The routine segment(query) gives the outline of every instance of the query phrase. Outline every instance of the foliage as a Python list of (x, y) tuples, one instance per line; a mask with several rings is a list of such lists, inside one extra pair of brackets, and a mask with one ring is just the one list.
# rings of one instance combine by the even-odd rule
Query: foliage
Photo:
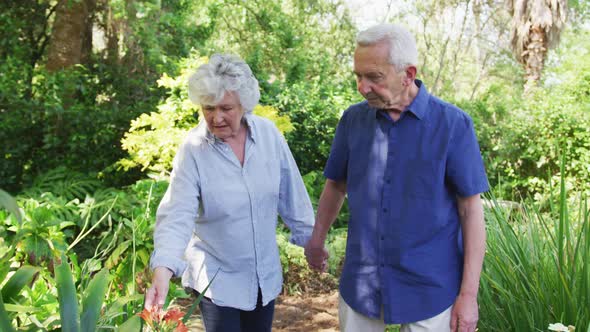
[(478, 99), (471, 101), (460, 101), (456, 103), (473, 117), (489, 177), (496, 193), (500, 198), (517, 200), (534, 195), (537, 200), (546, 200), (551, 187), (556, 188), (559, 181), (559, 154), (564, 153), (569, 161), (566, 165), (568, 187), (586, 191), (590, 190), (590, 185), (585, 181), (590, 175), (590, 134), (587, 129), (590, 125), (590, 76), (584, 73), (590, 72), (590, 64), (588, 50), (590, 46), (587, 28), (579, 28), (574, 31), (567, 31), (563, 37), (561, 50), (551, 54), (546, 68), (544, 85), (531, 93), (528, 99), (521, 99), (519, 91), (510, 91), (509, 86), (494, 85)]
[[(302, 177), (311, 201), (315, 211), (317, 211), (317, 208), (319, 200), (325, 184), (325, 178), (321, 171), (311, 171)], [(342, 207), (340, 212), (337, 218), (334, 222), (332, 226), (334, 228), (346, 228), (348, 223), (349, 215), (348, 204), (347, 200), (345, 200)]]
[(294, 127), (289, 118), (288, 117), (279, 115), (277, 109), (270, 106), (266, 106), (258, 105), (254, 108), (253, 113), (259, 116), (267, 118), (271, 120), (276, 126), (281, 133), (286, 134), (293, 131)]
[(30, 184), (31, 180), (39, 174), (59, 166), (86, 172), (107, 173), (101, 180), (113, 184), (130, 184), (138, 177), (136, 172), (118, 173), (110, 166), (125, 155), (118, 142), (129, 127), (130, 120), (155, 108), (162, 95), (162, 90), (157, 88), (155, 82), (166, 71), (173, 73), (177, 70), (177, 60), (188, 55), (192, 46), (201, 44), (211, 35), (211, 26), (194, 24), (192, 20), (194, 2), (172, 0), (164, 3), (140, 0), (126, 3), (122, 1), (100, 2), (88, 21), (98, 31), (102, 31), (106, 37), (96, 34), (98, 44), (106, 44), (106, 48), (96, 48), (87, 62), (56, 73), (45, 72), (43, 65), (47, 60), (47, 45), (55, 16), (55, 1), (28, 0), (13, 2), (2, 2), (0, 14), (0, 73), (0, 139), (3, 143), (0, 149), (0, 186), (13, 193)]
[(288, 235), (286, 229), (282, 226), (277, 229), (277, 242), (279, 249), (280, 258), (283, 269), (283, 289), (287, 294), (325, 292), (332, 290), (337, 287), (337, 280), (340, 275), (344, 258), (346, 242), (346, 235), (347, 229), (342, 228), (331, 231), (328, 235), (326, 242), (326, 247), (330, 255), (328, 262), (328, 273), (320, 274), (309, 269), (304, 253), (304, 249), (288, 242)]
[[(57, 290), (59, 305), (61, 331), (95, 331), (107, 288), (108, 282), (108, 271), (104, 270), (98, 273), (84, 288), (84, 294), (82, 298), (82, 312), (79, 316), (79, 307), (74, 280), (73, 272), (69, 268), (65, 254), (65, 250), (51, 246), (51, 250), (48, 254), (52, 258), (54, 254), (61, 251), (61, 261), (55, 267), (55, 279), (54, 286)], [(9, 311), (14, 311), (18, 313), (25, 313), (29, 311), (36, 311), (36, 307), (28, 307), (11, 304), (21, 300), (19, 293), (26, 287), (31, 284), (31, 281), (41, 269), (36, 267), (28, 266), (20, 266), (3, 284), (0, 300), (0, 319), (4, 330), (13, 330), (11, 321), (15, 317), (10, 317), (6, 312), (5, 303), (10, 303)], [(30, 232), (25, 228), (17, 228), (13, 240), (26, 239), (37, 235), (36, 232)], [(9, 266), (13, 257), (2, 255), (2, 266)], [(48, 327), (50, 323), (42, 324), (36, 318), (30, 321), (39, 327)], [(16, 244), (11, 242), (8, 251)], [(6, 271), (2, 270), (2, 280), (5, 276)], [(28, 223), (26, 217), (23, 225)]]
[[(549, 211), (545, 213), (540, 211), (538, 204), (534, 203), (522, 205), (522, 209), (513, 210), (510, 215), (492, 198), (493, 204), (487, 215), (488, 225), (488, 247), (482, 276), (479, 300), (481, 311), (481, 326), (483, 330), (512, 330), (521, 331), (544, 330), (548, 324), (557, 321), (573, 325), (583, 331), (590, 326), (590, 235), (590, 216), (586, 196), (582, 196), (577, 207), (571, 210), (564, 177), (561, 177), (560, 196), (552, 198)], [(560, 171), (566, 170), (564, 162)]]
[(337, 124), (343, 111), (355, 101), (359, 100), (360, 96), (355, 94), (352, 81), (346, 80), (339, 85), (325, 81), (320, 78), (316, 78), (309, 81), (297, 83), (283, 89), (276, 97), (274, 102), (280, 110), (281, 114), (288, 115), (295, 129), (285, 136), (287, 141), (302, 174), (323, 169), (327, 160)]
[[(341, 1), (302, 1), (290, 0), (284, 1), (274, 0), (242, 2), (234, 0), (206, 1), (209, 5), (209, 17), (216, 17), (217, 24), (211, 38), (207, 43), (208, 48), (217, 52), (231, 52), (241, 55), (251, 66), (255, 75), (261, 82), (264, 91), (263, 98), (275, 96), (273, 83), (278, 82), (294, 83), (308, 80), (318, 76), (329, 78), (339, 77), (348, 72), (349, 64), (348, 60), (354, 46), (353, 40), (355, 31), (349, 13)], [(262, 103), (268, 103), (263, 99)]]
[[(145, 289), (148, 277), (147, 270), (150, 252), (154, 249), (151, 239), (156, 208), (168, 184), (145, 179), (123, 191), (110, 190), (110, 195), (101, 188), (94, 193), (82, 192), (87, 198), (81, 202), (77, 197), (69, 201), (51, 194), (61, 188), (61, 181), (55, 181), (55, 190), (45, 182), (41, 181), (42, 187), (28, 191), (33, 197), (18, 199), (23, 203), (21, 225), (0, 210), (0, 234), (6, 242), (0, 241), (0, 255), (2, 259), (2, 271), (12, 266), (20, 266), (24, 260), (49, 268), (38, 276), (38, 280), (31, 288), (25, 287), (19, 302), (28, 306), (8, 308), (18, 311), (18, 322), (30, 321), (49, 330), (58, 322), (58, 296), (55, 291), (58, 280), (52, 277), (54, 266), (52, 259), (55, 252), (67, 252), (73, 266), (74, 280), (79, 280), (79, 288), (90, 290), (86, 276), (91, 276), (105, 267), (110, 270), (108, 309), (99, 318), (100, 325), (115, 326), (125, 323), (142, 304), (137, 294)], [(178, 286), (171, 285), (170, 294), (180, 295)], [(64, 175), (62, 181), (67, 182), (73, 180)], [(66, 231), (60, 231), (58, 227), (67, 227)], [(84, 248), (78, 248), (78, 244), (86, 244)], [(81, 256), (77, 255), (72, 249), (77, 249)], [(64, 282), (62, 270), (60, 282)], [(83, 260), (78, 266), (79, 256)], [(95, 217), (99, 212), (103, 216)]]

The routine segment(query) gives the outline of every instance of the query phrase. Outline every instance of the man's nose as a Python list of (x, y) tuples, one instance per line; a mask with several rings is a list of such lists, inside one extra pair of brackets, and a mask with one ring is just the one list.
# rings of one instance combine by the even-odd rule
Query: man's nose
[(357, 80), (357, 88), (359, 92), (363, 95), (365, 95), (373, 90), (371, 85), (366, 79), (362, 78)]

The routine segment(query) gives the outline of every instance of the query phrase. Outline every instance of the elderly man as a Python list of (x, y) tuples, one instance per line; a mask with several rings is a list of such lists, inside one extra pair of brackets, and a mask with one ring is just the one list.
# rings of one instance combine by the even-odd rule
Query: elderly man
[(485, 249), (485, 227), (480, 193), (488, 190), (487, 178), (471, 118), (458, 108), (429, 94), (424, 84), (417, 78), (417, 50), (415, 40), (408, 31), (398, 25), (380, 24), (359, 33), (354, 58), (354, 68), (358, 90), (366, 100), (349, 108), (343, 115), (339, 123), (324, 174), (327, 179), (319, 203), (314, 230), (305, 250), (310, 267), (324, 271), (328, 254), (324, 247), (325, 237), (347, 194), (350, 210), (350, 217), (345, 261), (340, 282), (340, 323), (342, 331), (383, 331), (386, 324), (401, 324), (401, 331), (474, 331), (478, 320), (477, 292)]

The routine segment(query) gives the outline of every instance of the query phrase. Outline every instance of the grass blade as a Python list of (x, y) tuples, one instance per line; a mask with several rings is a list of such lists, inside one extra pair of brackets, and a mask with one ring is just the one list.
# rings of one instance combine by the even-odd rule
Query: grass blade
[(212, 284), (220, 269), (218, 269), (209, 283), (206, 287), (199, 295), (188, 311), (184, 316), (182, 320), (183, 323), (186, 324), (188, 320), (189, 320), (197, 306), (201, 301), (204, 296), (205, 293), (210, 286)]
[(62, 255), (61, 262), (55, 268), (56, 281), (58, 293), (60, 315), (62, 328), (61, 329), (62, 332), (80, 332), (79, 313), (76, 291), (71, 270), (70, 269), (65, 255)]
[(31, 282), (36, 273), (40, 270), (40, 268), (29, 266), (23, 266), (16, 271), (14, 275), (6, 282), (2, 289), (2, 297), (7, 303), (12, 301), (17, 297), (21, 290), (24, 286)]
[(11, 324), (11, 320), (8, 315), (4, 307), (4, 301), (3, 303), (1, 292), (0, 294), (0, 331), (13, 332), (14, 332), (14, 329)]
[(81, 318), (81, 327), (83, 332), (91, 332), (96, 330), (96, 327), (100, 313), (107, 289), (109, 278), (108, 270), (104, 269), (95, 275), (88, 286), (82, 305), (83, 310)]

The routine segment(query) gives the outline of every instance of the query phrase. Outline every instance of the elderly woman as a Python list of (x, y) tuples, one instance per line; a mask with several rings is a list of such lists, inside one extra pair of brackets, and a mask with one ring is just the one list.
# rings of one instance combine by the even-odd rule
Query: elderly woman
[(166, 297), (171, 276), (182, 276), (182, 286), (192, 288), (197, 294), (205, 292), (200, 307), (206, 332), (229, 331), (271, 331), (275, 299), (281, 291), (282, 273), (276, 237), (277, 213), (291, 230), (291, 242), (300, 246), (305, 245), (313, 229), (313, 210), (299, 171), (285, 140), (271, 121), (251, 114), (260, 97), (258, 83), (248, 65), (237, 57), (225, 55), (213, 55), (208, 64), (200, 66), (189, 80), (189, 98), (195, 103), (201, 105), (204, 120), (189, 133), (176, 155), (168, 189), (158, 209), (154, 240), (155, 249), (152, 255), (150, 265), (154, 272), (152, 284), (146, 294), (146, 307), (162, 306)]

